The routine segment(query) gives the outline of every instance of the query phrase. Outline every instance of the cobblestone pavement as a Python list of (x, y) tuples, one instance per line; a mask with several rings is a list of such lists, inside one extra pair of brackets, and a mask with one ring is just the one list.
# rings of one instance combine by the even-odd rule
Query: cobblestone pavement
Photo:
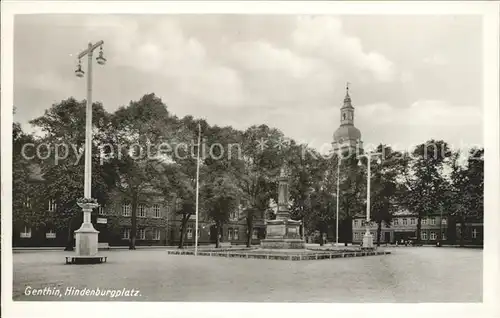
[[(482, 302), (482, 263), (483, 251), (478, 249), (440, 248), (428, 247), (391, 248), (392, 255), (303, 262), (168, 255), (165, 250), (121, 250), (101, 252), (108, 257), (108, 263), (96, 265), (64, 265), (64, 256), (69, 253), (60, 251), (35, 251), (14, 254), (14, 277), (13, 294), (14, 300), (62, 300), (177, 301), (226, 301), (289, 302)], [(81, 290), (85, 288), (109, 292), (103, 296), (66, 296), (65, 291), (72, 288)], [(26, 290), (46, 288), (51, 291), (52, 295), (38, 296), (26, 295)], [(119, 290), (124, 296), (117, 297)]]

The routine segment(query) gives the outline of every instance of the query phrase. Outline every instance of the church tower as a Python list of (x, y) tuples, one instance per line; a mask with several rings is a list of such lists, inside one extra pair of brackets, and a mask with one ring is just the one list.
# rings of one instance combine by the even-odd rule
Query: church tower
[(349, 94), (349, 82), (346, 87), (346, 93), (343, 105), (340, 109), (340, 127), (334, 132), (332, 145), (334, 153), (339, 151), (343, 153), (348, 152), (352, 154), (357, 152), (362, 153), (362, 147), (361, 134), (359, 130), (354, 125), (354, 108), (352, 104), (351, 98)]

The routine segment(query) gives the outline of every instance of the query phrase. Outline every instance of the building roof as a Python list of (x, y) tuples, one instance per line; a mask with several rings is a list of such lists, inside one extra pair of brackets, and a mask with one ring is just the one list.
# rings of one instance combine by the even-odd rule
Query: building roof
[(352, 125), (341, 125), (334, 133), (333, 137), (335, 142), (340, 142), (346, 140), (360, 140), (361, 138), (361, 133), (359, 129)]
[(355, 127), (353, 122), (354, 118), (354, 108), (351, 102), (351, 98), (349, 94), (349, 88), (347, 85), (346, 89), (346, 93), (343, 106), (341, 108), (341, 113), (346, 109), (350, 109), (353, 117), (346, 120), (341, 120), (341, 124), (339, 128), (333, 133), (333, 138), (336, 143), (341, 143), (345, 141), (361, 141), (361, 134), (360, 130)]

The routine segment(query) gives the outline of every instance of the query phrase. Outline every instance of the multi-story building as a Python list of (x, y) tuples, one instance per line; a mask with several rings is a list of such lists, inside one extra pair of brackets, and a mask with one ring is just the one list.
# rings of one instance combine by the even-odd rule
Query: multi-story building
[[(453, 217), (443, 216), (436, 214), (422, 218), (421, 223), (421, 243), (426, 244), (435, 244), (440, 240), (445, 244), (458, 244), (460, 239), (460, 224), (456, 222)], [(417, 217), (407, 211), (401, 211), (394, 214), (391, 224), (382, 223), (380, 242), (393, 244), (402, 240), (405, 241), (412, 238), (416, 238), (417, 234)], [(475, 219), (466, 220), (466, 230), (464, 236), (464, 243), (468, 244), (481, 245), (483, 242), (483, 220)], [(358, 215), (352, 220), (353, 236), (353, 243), (358, 244), (362, 242), (363, 236), (366, 230), (366, 220), (364, 215)], [(376, 242), (377, 224), (371, 221), (370, 227), (370, 231)]]
[[(179, 245), (181, 234), (182, 215), (177, 212), (179, 208), (175, 197), (167, 199), (160, 193), (151, 189), (138, 201), (137, 212), (137, 219), (136, 245)], [(130, 239), (132, 208), (129, 200), (120, 191), (114, 191), (110, 196), (107, 204), (99, 207), (92, 214), (92, 223), (99, 232), (99, 243), (112, 246), (129, 246)], [(35, 226), (28, 224), (13, 224), (13, 247), (26, 246), (34, 247), (43, 246), (66, 246), (73, 233), (79, 226), (75, 218), (70, 230), (67, 226), (57, 230), (49, 225)], [(229, 220), (223, 227), (220, 240), (234, 244), (246, 244), (248, 236), (246, 217), (243, 212), (245, 203), (241, 202), (240, 207), (231, 213)], [(216, 228), (201, 210), (199, 220), (199, 244), (214, 244), (217, 238)], [(56, 213), (59, 208), (57, 198), (37, 202), (26, 196), (23, 212), (30, 211), (33, 207), (43, 206), (42, 211), (46, 210), (45, 216), (50, 217), (50, 213)], [(251, 238), (251, 244), (259, 244), (260, 240), (265, 237), (265, 229), (264, 214), (255, 218)], [(195, 216), (193, 213), (187, 222), (184, 242), (185, 246), (194, 245), (195, 239)], [(33, 177), (33, 191), (37, 191), (36, 186), (43, 186), (43, 178), (39, 175)]]
[[(223, 225), (222, 233), (220, 238), (221, 242), (231, 243), (233, 245), (239, 245), (246, 244), (249, 234), (247, 228), (246, 216), (244, 213), (245, 202), (241, 202), (238, 209), (232, 212), (229, 217), (229, 221)], [(207, 219), (203, 212), (200, 212), (199, 221), (199, 236), (198, 238), (199, 244), (214, 244), (217, 239), (217, 230), (213, 222)], [(169, 228), (168, 245), (178, 245), (181, 237), (181, 231), (182, 215), (173, 212), (169, 222)], [(251, 244), (259, 244), (261, 239), (265, 237), (265, 224), (263, 215), (255, 218), (251, 235)], [(185, 246), (194, 245), (195, 241), (194, 233), (195, 223), (195, 217), (193, 214), (187, 222), (186, 236), (184, 240)]]
[[(153, 190), (149, 190), (147, 194), (138, 200), (136, 215), (136, 245), (166, 245), (167, 241), (168, 220), (171, 213), (171, 203), (163, 198), (163, 196)], [(124, 195), (117, 191), (112, 193), (108, 203), (96, 209), (95, 213), (94, 224), (95, 228), (99, 231), (99, 242), (111, 245), (129, 245), (131, 234), (132, 207), (130, 202)]]

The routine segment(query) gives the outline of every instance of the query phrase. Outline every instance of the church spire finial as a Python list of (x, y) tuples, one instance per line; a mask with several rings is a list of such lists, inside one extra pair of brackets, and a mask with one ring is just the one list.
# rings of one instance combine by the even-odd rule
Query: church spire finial
[(346, 94), (344, 100), (344, 106), (342, 107), (352, 107), (351, 103), (351, 99), (349, 93), (349, 85), (351, 84), (350, 82), (346, 82)]

